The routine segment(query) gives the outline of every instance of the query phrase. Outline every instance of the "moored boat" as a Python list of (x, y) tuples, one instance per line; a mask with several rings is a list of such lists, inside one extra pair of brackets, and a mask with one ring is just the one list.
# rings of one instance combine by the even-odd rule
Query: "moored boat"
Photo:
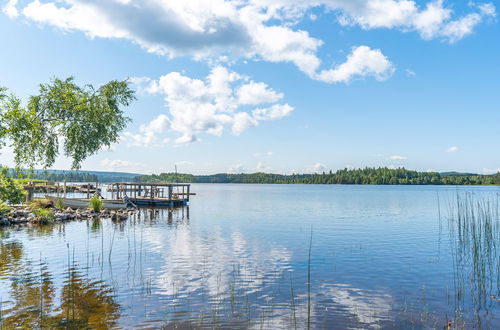
[[(64, 207), (77, 208), (88, 208), (90, 203), (90, 199), (70, 198), (66, 198), (54, 196), (45, 196), (45, 198), (50, 200), (55, 203), (61, 201)], [(102, 199), (104, 209), (123, 209), (127, 207), (127, 202), (120, 200), (110, 200)]]

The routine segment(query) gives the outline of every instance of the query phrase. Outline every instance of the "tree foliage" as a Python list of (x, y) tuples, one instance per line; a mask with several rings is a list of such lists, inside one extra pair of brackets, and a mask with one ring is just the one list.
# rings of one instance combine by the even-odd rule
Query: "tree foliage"
[(195, 175), (187, 174), (165, 173), (157, 175), (136, 176), (136, 181), (141, 182), (175, 182), (198, 183), (248, 183), (309, 184), (368, 184), (391, 185), (500, 185), (500, 173), (495, 175), (459, 174), (442, 174), (435, 172), (421, 172), (410, 170), (403, 168), (394, 169), (384, 168), (366, 168), (362, 169), (344, 169), (333, 172), (318, 174), (300, 174), (284, 175), (264, 173), (238, 174)]
[(0, 201), (6, 202), (12, 204), (18, 204), (23, 202), (25, 196), (25, 192), (23, 186), (18, 183), (13, 179), (8, 176), (8, 168), (4, 167), (0, 169)]
[(72, 168), (78, 169), (83, 160), (99, 151), (103, 147), (108, 147), (119, 140), (119, 135), (130, 119), (125, 116), (121, 108), (129, 105), (135, 98), (134, 91), (130, 89), (128, 81), (111, 81), (96, 89), (92, 85), (78, 86), (72, 77), (63, 80), (55, 78), (50, 83), (39, 85), (39, 94), (29, 97), (27, 104), (23, 107), (21, 100), (13, 94), (8, 94), (5, 88), (0, 88), (0, 143), (10, 142), (14, 150), (15, 162), (18, 167), (25, 166), (32, 168), (37, 164), (47, 168), (53, 165), (61, 149), (64, 155), (72, 159)]

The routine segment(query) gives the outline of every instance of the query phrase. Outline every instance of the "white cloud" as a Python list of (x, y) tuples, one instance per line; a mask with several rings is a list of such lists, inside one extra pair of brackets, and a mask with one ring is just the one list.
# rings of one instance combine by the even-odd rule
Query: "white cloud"
[(353, 49), (351, 54), (347, 58), (346, 62), (345, 62), (333, 69), (321, 71), (316, 77), (318, 79), (322, 81), (331, 83), (344, 82), (346, 83), (350, 81), (355, 77), (362, 77), (371, 76), (380, 82), (391, 77), (395, 70), (394, 66), (380, 50), (374, 50), (366, 46), (360, 46)]
[(413, 70), (409, 69), (405, 69), (405, 72), (408, 77), (415, 77), (416, 75), (416, 74)]
[(326, 166), (324, 164), (317, 162), (312, 165), (306, 168), (303, 172), (306, 173), (321, 173), (327, 170)]
[(488, 174), (493, 174), (500, 173), (500, 168), (492, 169), (483, 168), (483, 173)]
[(393, 160), (406, 160), (406, 157), (398, 155), (395, 155), (388, 157)]
[(267, 108), (261, 108), (253, 110), (252, 113), (255, 119), (260, 120), (273, 120), (281, 118), (289, 115), (295, 109), (287, 104), (277, 104)]
[(406, 167), (403, 165), (390, 165), (386, 167), (389, 169), (400, 169)]
[(122, 139), (128, 146), (147, 147), (156, 146), (160, 146), (168, 142), (168, 140), (163, 139), (161, 143), (158, 143), (158, 135), (165, 132), (169, 128), (171, 124), (169, 118), (165, 115), (162, 114), (147, 124), (145, 125), (141, 125), (139, 129), (140, 133), (136, 134), (129, 132), (125, 132)]
[(227, 173), (233, 174), (237, 174), (246, 173), (249, 171), (247, 169), (243, 164), (239, 163), (237, 164), (232, 165), (227, 169)]
[(256, 166), (254, 170), (255, 172), (264, 173), (268, 173), (272, 171), (272, 167), (264, 165), (262, 162), (259, 162)]
[(356, 74), (373, 76), (380, 81), (390, 76), (393, 66), (379, 50), (358, 47), (367, 62), (348, 62), (344, 65), (340, 64), (334, 70), (321, 70), (322, 62), (317, 52), (324, 42), (312, 36), (307, 31), (298, 28), (296, 23), (311, 18), (311, 9), (319, 8), (339, 17), (338, 22), (342, 25), (358, 25), (365, 29), (387, 28), (418, 32), (425, 39), (440, 38), (454, 42), (473, 32), (474, 28), (487, 17), (494, 17), (497, 11), (492, 3), (483, 3), (471, 6), (471, 12), (457, 17), (451, 7), (446, 7), (441, 0), (430, 1), (422, 8), (414, 0), (313, 0), (309, 1), (289, 0), (201, 0), (179, 1), (153, 0), (146, 1), (118, 0), (30, 0), (21, 6), (14, 0), (10, 0), (2, 10), (11, 18), (20, 17), (42, 24), (50, 25), (66, 31), (80, 31), (92, 38), (103, 38), (126, 39), (153, 53), (169, 57), (189, 56), (195, 59), (206, 59), (211, 63), (231, 62), (238, 59), (264, 60), (270, 62), (290, 62), (311, 77), (331, 82), (350, 81)]
[(278, 101), (283, 98), (283, 93), (278, 93), (268, 87), (268, 85), (264, 83), (251, 82), (240, 87), (237, 91), (238, 98), (240, 104), (245, 105), (253, 105), (267, 103), (273, 103)]
[(415, 1), (405, 0), (372, 0), (360, 2), (353, 1), (351, 5), (347, 5), (345, 1), (337, 0), (330, 0), (331, 7), (336, 8), (341, 10), (342, 14), (339, 22), (344, 25), (359, 25), (366, 30), (378, 28), (396, 28), (405, 32), (410, 31), (417, 31), (423, 39), (431, 39), (440, 38), (451, 42), (455, 42), (472, 33), (475, 26), (482, 22), (486, 17), (494, 17), (496, 14), (496, 9), (492, 3), (486, 3), (470, 6), (479, 8), (479, 12), (473, 12), (457, 18), (453, 16), (453, 11), (450, 7), (445, 7), (443, 0), (435, 0), (427, 2), (425, 8), (421, 9)]
[(5, 6), (4, 5), (3, 11), (7, 16), (11, 18), (15, 18), (19, 16), (19, 15), (16, 5), (17, 7), (17, 4), (18, 0), (9, 0)]
[(459, 147), (455, 146), (451, 146), (453, 147), (449, 147), (446, 151), (446, 152), (451, 153), (457, 152), (459, 151)]
[(125, 160), (116, 159), (112, 160), (111, 160), (107, 158), (100, 162), (101, 168), (102, 166), (105, 170), (112, 171), (131, 170), (135, 170), (145, 168), (145, 164), (138, 162), (132, 162)]
[(274, 104), (265, 108), (248, 109), (250, 105), (254, 105), (274, 103), (283, 98), (283, 94), (278, 93), (265, 84), (252, 81), (248, 82), (248, 79), (221, 66), (215, 66), (204, 80), (190, 78), (178, 72), (172, 72), (163, 76), (158, 80), (150, 80), (148, 85), (140, 88), (150, 93), (163, 95), (170, 115), (162, 114), (147, 125), (141, 125), (139, 135), (127, 132), (124, 137), (129, 145), (142, 146), (156, 145), (159, 136), (168, 130), (181, 134), (175, 139), (175, 143), (186, 143), (198, 141), (200, 133), (204, 133), (221, 136), (225, 128), (230, 128), (233, 134), (238, 135), (250, 127), (259, 125), (260, 121), (276, 120), (288, 115), (294, 110), (289, 104)]

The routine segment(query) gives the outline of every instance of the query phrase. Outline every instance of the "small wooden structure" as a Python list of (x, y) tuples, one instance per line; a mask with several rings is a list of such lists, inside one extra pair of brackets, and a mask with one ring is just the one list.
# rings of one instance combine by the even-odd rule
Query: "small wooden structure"
[(196, 194), (190, 192), (190, 184), (172, 183), (112, 183), (108, 185), (108, 192), (111, 192), (112, 199), (126, 199), (138, 206), (167, 207), (178, 207), (188, 205), (191, 196)]

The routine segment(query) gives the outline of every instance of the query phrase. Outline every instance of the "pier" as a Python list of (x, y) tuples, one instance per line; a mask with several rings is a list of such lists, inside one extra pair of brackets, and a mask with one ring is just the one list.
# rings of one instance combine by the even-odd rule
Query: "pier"
[(111, 198), (119, 200), (126, 199), (137, 206), (166, 207), (178, 207), (188, 205), (191, 196), (196, 194), (190, 192), (190, 184), (170, 183), (110, 183), (108, 186), (107, 192), (111, 192)]

